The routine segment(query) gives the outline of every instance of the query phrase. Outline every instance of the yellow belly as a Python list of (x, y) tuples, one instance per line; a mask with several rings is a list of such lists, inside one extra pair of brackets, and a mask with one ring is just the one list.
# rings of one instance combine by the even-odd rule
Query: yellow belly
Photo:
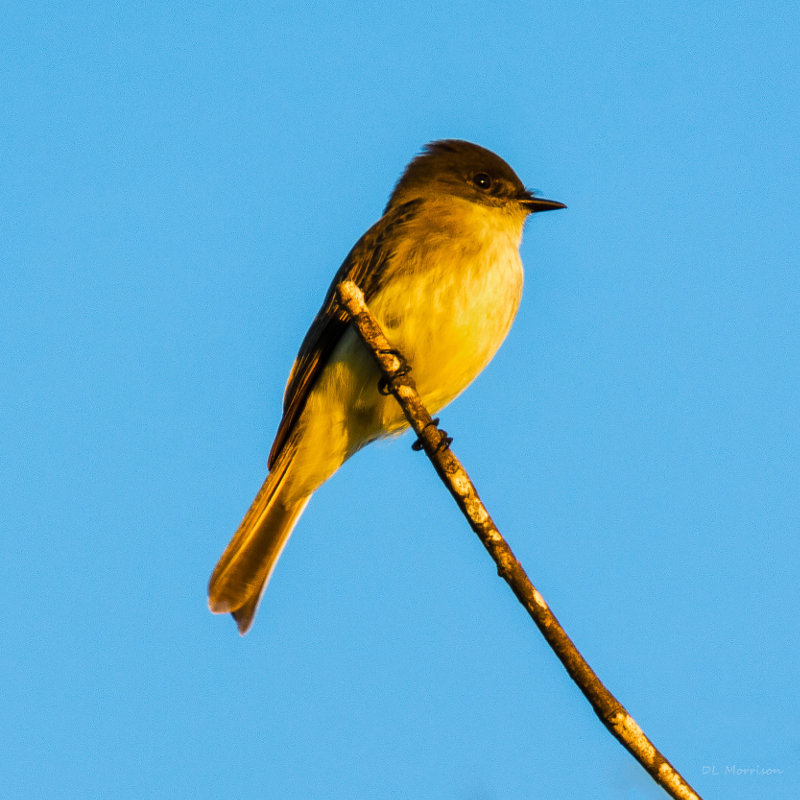
[[(433, 414), (461, 393), (487, 365), (505, 339), (518, 308), (522, 292), (523, 272), (518, 250), (519, 236), (500, 235), (488, 225), (483, 235), (470, 237), (467, 248), (463, 240), (440, 231), (439, 236), (409, 237), (407, 249), (396, 254), (401, 266), (368, 303), (391, 343), (408, 361), (421, 398)], [(353, 330), (347, 330), (310, 394), (300, 422), (292, 472), (305, 477), (298, 482), (298, 490), (312, 491), (365, 443), (401, 431), (408, 426), (395, 399), (378, 393), (379, 371)]]
[[(412, 375), (422, 398), (431, 411), (436, 411), (451, 401), (467, 387), (489, 362), (506, 337), (518, 308), (522, 290), (522, 267), (516, 247), (490, 247), (481, 253), (481, 257), (461, 264), (447, 264), (447, 257), (440, 258), (442, 269), (434, 268), (395, 282), (377, 295), (369, 305), (392, 344), (404, 355), (412, 368)], [(391, 412), (383, 421), (385, 425), (399, 417)]]

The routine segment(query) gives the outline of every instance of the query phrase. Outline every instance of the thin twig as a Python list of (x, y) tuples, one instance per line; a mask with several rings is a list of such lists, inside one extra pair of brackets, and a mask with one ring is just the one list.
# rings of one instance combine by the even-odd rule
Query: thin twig
[(384, 377), (382, 382), (397, 400), (431, 462), (497, 566), (498, 574), (508, 583), (572, 678), (589, 701), (600, 720), (669, 795), (680, 800), (700, 800), (699, 796), (653, 744), (623, 706), (606, 688), (579, 652), (528, 577), (489, 515), (464, 468), (449, 447), (450, 440), (438, 427), (423, 404), (400, 353), (392, 347), (366, 306), (362, 292), (351, 280), (337, 285), (337, 298), (350, 316), (358, 334), (372, 354)]

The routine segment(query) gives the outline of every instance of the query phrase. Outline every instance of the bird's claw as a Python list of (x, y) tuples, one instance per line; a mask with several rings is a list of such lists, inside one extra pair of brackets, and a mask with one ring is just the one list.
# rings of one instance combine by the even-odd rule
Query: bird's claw
[[(439, 417), (433, 419), (423, 427), (423, 431), (428, 427), (432, 426), (437, 429), (440, 436), (439, 442), (436, 447), (436, 452), (439, 452), (449, 447), (453, 440), (444, 430), (438, 429)], [(411, 446), (414, 451), (420, 451), (424, 449), (424, 445), (421, 438), (418, 438)]]
[(401, 353), (395, 349), (379, 350), (378, 352), (383, 355), (391, 355), (398, 359), (399, 365), (390, 379), (383, 375), (378, 382), (378, 390), (381, 395), (387, 395), (392, 394), (391, 383), (395, 378), (404, 376), (410, 373), (411, 367)]

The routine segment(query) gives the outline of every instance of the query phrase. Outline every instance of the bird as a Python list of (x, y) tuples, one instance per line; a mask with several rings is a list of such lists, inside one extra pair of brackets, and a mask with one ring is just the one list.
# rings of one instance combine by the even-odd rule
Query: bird
[(421, 399), (433, 415), (460, 394), (488, 364), (508, 334), (521, 301), (524, 271), (519, 252), (524, 224), (530, 214), (567, 207), (563, 203), (539, 197), (526, 188), (511, 167), (494, 152), (467, 141), (452, 139), (430, 142), (410, 161), (393, 189), (381, 218), (357, 241), (341, 265), (299, 349), (285, 388), (282, 416), (269, 455), (267, 477), (213, 571), (208, 585), (208, 604), (213, 613), (231, 613), (242, 636), (250, 629), (267, 583), (296, 524), (313, 493), (350, 457), (373, 440), (401, 433), (408, 425), (395, 399), (379, 391), (381, 374), (336, 299), (336, 285), (343, 280), (355, 281), (387, 337), (411, 369)]

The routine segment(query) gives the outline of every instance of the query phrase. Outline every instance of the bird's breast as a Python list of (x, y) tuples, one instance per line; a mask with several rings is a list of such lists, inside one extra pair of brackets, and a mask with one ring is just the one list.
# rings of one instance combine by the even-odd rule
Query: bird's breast
[(410, 242), (406, 252), (397, 252), (392, 276), (370, 303), (370, 308), (384, 327), (388, 338), (411, 364), (413, 376), (424, 402), (434, 411), (448, 403), (464, 390), (489, 362), (507, 335), (520, 302), (523, 282), (523, 271), (518, 249), (519, 238), (498, 231), (489, 224), (475, 225), (471, 234), (439, 231)]

